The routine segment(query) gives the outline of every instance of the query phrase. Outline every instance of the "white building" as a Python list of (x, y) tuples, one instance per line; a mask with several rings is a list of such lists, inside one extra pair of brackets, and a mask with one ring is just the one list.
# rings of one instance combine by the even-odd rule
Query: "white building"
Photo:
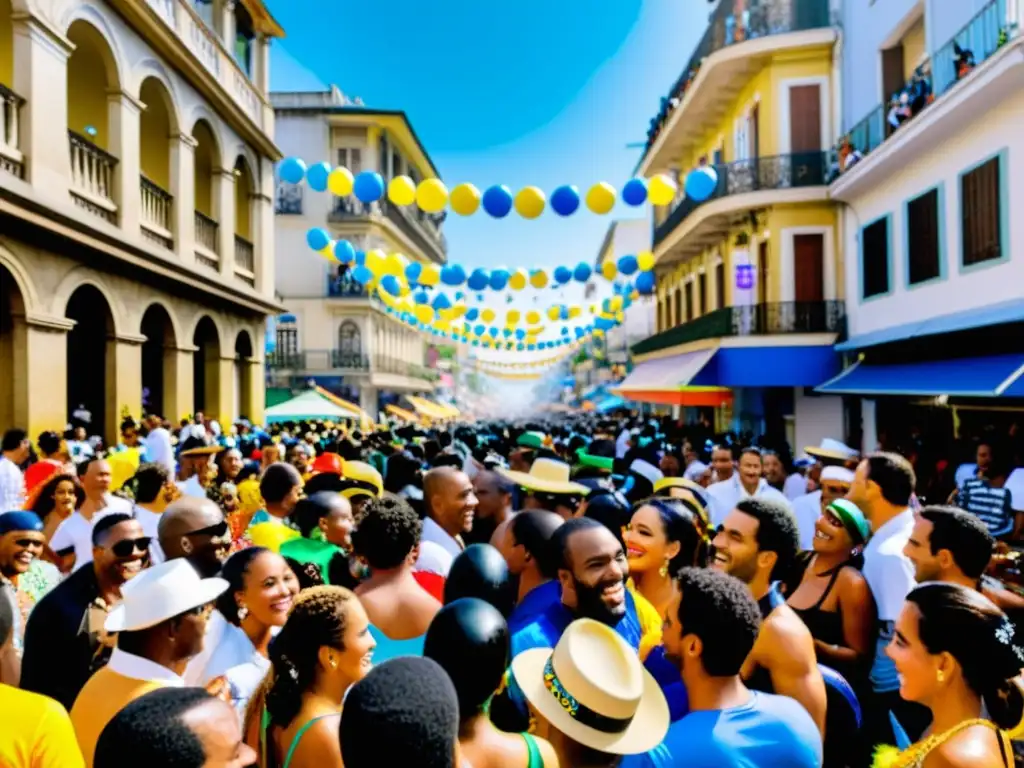
[[(310, 379), (346, 398), (357, 402), (371, 416), (402, 394), (432, 391), (438, 374), (425, 366), (426, 345), (421, 335), (391, 316), (336, 264), (327, 262), (308, 248), (305, 235), (311, 227), (327, 227), (337, 239), (348, 239), (357, 250), (383, 249), (386, 253), (400, 252), (414, 261), (444, 263), (447, 245), (441, 231), (444, 215), (426, 214), (415, 207), (401, 208), (384, 200), (370, 205), (282, 183), (277, 187), (275, 240), (282, 256), (277, 264), (275, 288), (288, 313), (276, 319), (268, 362), (271, 386), (302, 388)], [(386, 180), (405, 174), (415, 181), (440, 176), (403, 111), (374, 110), (346, 98), (335, 86), (320, 92), (274, 92), (272, 99), (276, 114), (276, 139), (284, 154), (302, 157), (310, 164), (323, 161), (347, 167), (353, 174), (376, 169)]]
[[(830, 184), (830, 197), (845, 204), (841, 219), (849, 338), (838, 346), (852, 365), (818, 391), (849, 395), (848, 404), (861, 411), (865, 448), (876, 447), (876, 426), (898, 431), (913, 414), (912, 402), (932, 407), (928, 419), (938, 419), (936, 406), (956, 406), (957, 416), (1003, 404), (1020, 404), (1024, 394), (1024, 346), (1020, 332), (1024, 318), (1024, 226), (1019, 215), (1024, 199), (1024, 42), (1018, 34), (1022, 18), (1019, 0), (886, 0), (848, 0), (843, 5), (842, 75), (845, 95), (843, 123), (853, 156), (841, 158), (841, 174)], [(907, 92), (904, 113), (892, 109), (892, 95)]]

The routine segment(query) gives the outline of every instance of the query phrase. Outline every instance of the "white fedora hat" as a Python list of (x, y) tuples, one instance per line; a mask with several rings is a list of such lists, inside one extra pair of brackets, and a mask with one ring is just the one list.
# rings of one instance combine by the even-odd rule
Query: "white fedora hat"
[(510, 470), (498, 467), (497, 472), (517, 485), (526, 489), (545, 493), (584, 496), (589, 493), (589, 487), (570, 481), (570, 466), (562, 461), (546, 458), (538, 458), (532, 464), (529, 473)]
[(626, 755), (644, 753), (661, 743), (667, 732), (670, 720), (668, 704), (658, 684), (641, 663), (636, 652), (611, 628), (592, 619), (577, 619), (565, 630), (554, 650), (542, 648), (526, 650), (512, 660), (512, 670), (517, 684), (532, 706), (556, 729), (578, 743), (604, 753)]
[(127, 582), (122, 588), (122, 602), (113, 609), (107, 617), (104, 626), (108, 632), (136, 631), (148, 628), (186, 612), (212, 602), (229, 588), (229, 582), (221, 578), (201, 578), (192, 566), (184, 559), (174, 559), (151, 567)]
[(831, 438), (823, 438), (819, 446), (809, 446), (805, 447), (804, 452), (816, 458), (821, 458), (836, 461), (845, 461), (854, 459), (859, 456), (859, 452), (855, 449), (838, 440)]

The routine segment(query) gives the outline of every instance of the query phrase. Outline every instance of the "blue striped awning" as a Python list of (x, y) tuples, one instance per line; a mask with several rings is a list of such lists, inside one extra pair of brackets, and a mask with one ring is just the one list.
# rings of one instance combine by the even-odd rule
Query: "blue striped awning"
[(1024, 397), (1024, 353), (1010, 355), (876, 365), (860, 362), (846, 369), (837, 376), (817, 388), (817, 392), (829, 394), (925, 396), (992, 397)]

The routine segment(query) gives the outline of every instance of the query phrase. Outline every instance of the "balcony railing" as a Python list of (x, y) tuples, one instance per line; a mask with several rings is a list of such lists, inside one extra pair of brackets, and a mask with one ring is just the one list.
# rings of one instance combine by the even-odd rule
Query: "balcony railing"
[(373, 363), (373, 369), (378, 372), (394, 374), (431, 381), (437, 381), (440, 375), (438, 371), (419, 364), (409, 362), (405, 360), (382, 355), (375, 355)]
[(366, 286), (356, 281), (347, 272), (341, 275), (333, 276), (329, 279), (327, 293), (328, 296), (334, 298), (349, 298), (368, 299), (370, 294)]
[(196, 248), (196, 259), (201, 264), (215, 270), (219, 269), (218, 228), (218, 223), (201, 212), (197, 210), (194, 213), (195, 231), (194, 236)]
[[(932, 103), (970, 75), (975, 68), (989, 58), (1020, 32), (1017, 24), (1010, 21), (1007, 12), (1007, 0), (994, 0), (987, 5), (930, 59), (921, 64), (903, 90), (877, 106), (847, 132), (836, 148), (837, 163), (834, 171), (838, 174), (852, 167), (862, 158), (876, 149), (898, 131), (900, 127), (926, 110)], [(903, 95), (907, 96), (906, 104), (900, 102)]]
[[(717, 186), (708, 200), (714, 200), (734, 195), (766, 190), (776, 190), (825, 185), (829, 166), (828, 154), (823, 151), (747, 159), (714, 166), (718, 177)], [(708, 201), (696, 202), (688, 197), (681, 197), (670, 210), (664, 221), (654, 225), (654, 244), (658, 244), (695, 210)]]
[(255, 286), (255, 268), (254, 247), (253, 243), (242, 237), (236, 234), (234, 240), (234, 270), (235, 276), (251, 286)]
[(116, 224), (117, 206), (113, 198), (113, 174), (118, 161), (115, 157), (75, 132), (69, 131), (69, 145), (72, 179), (71, 192), (76, 204), (93, 214)]
[(24, 103), (24, 99), (5, 86), (0, 83), (0, 169), (22, 178), (24, 167), (24, 159), (20, 149), (19, 124), (19, 116), (21, 107)]
[(171, 230), (171, 220), (173, 205), (173, 196), (158, 185), (148, 179), (144, 176), (140, 176), (141, 214), (142, 233), (144, 237), (161, 246), (169, 249), (173, 249), (173, 236)]
[(329, 350), (306, 350), (299, 352), (277, 352), (269, 353), (266, 358), (266, 364), (268, 368), (279, 370), (323, 371), (336, 369), (363, 372), (370, 372), (370, 358), (358, 352), (353, 352), (345, 350), (331, 349)]
[(660, 132), (696, 77), (705, 58), (724, 48), (753, 39), (793, 32), (830, 27), (829, 0), (721, 0), (713, 15), (705, 32), (678, 79), (662, 102), (660, 112), (652, 119), (648, 132), (645, 152), (650, 149)]
[(845, 333), (845, 314), (843, 301), (828, 300), (809, 302), (780, 302), (721, 308), (682, 324), (653, 335), (634, 345), (631, 353), (641, 355), (693, 342), (716, 338), (789, 334), (826, 333)]
[(447, 241), (440, 228), (445, 218), (445, 214), (429, 214), (415, 207), (406, 207), (396, 206), (385, 200), (374, 203), (363, 203), (350, 197), (340, 197), (335, 199), (329, 218), (333, 221), (340, 222), (352, 219), (369, 217), (378, 211), (395, 224), (397, 228), (410, 238), (419, 250), (427, 255), (440, 253), (443, 257), (447, 249)]
[(275, 212), (279, 215), (301, 215), (303, 210), (303, 186), (281, 182), (278, 185), (276, 196)]

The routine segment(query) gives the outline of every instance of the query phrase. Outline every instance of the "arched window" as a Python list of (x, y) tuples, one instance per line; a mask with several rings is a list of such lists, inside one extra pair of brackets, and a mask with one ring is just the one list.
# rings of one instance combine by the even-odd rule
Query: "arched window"
[(338, 351), (340, 359), (340, 367), (359, 367), (359, 361), (362, 357), (361, 344), (361, 333), (358, 325), (351, 321), (345, 321), (340, 325), (338, 333)]

